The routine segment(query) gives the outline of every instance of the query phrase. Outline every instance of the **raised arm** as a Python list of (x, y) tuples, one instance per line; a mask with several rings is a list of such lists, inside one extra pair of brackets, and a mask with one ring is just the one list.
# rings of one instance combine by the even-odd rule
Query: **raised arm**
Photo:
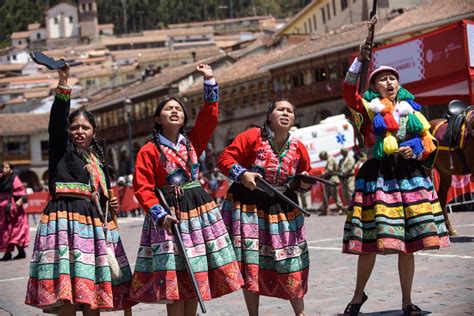
[(199, 64), (196, 69), (200, 73), (203, 75), (204, 81), (204, 104), (197, 117), (194, 128), (187, 134), (196, 152), (199, 157), (206, 147), (218, 123), (218, 111), (219, 89), (210, 65), (203, 64)]
[(71, 87), (67, 86), (67, 81), (69, 74), (69, 67), (67, 64), (64, 68), (58, 69), (59, 79), (58, 86), (56, 90), (56, 95), (51, 110), (48, 130), (49, 136), (49, 168), (50, 178), (55, 174), (57, 164), (66, 151), (68, 140), (68, 118), (70, 110), (70, 101)]

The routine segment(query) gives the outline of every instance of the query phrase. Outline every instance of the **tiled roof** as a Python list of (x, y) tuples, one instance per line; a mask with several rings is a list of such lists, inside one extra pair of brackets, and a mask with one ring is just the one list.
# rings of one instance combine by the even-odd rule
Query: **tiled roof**
[[(474, 1), (456, 0), (447, 1), (441, 0), (433, 0), (422, 6), (415, 7), (394, 18), (387, 17), (379, 18), (375, 31), (375, 40), (389, 37), (398, 32), (407, 32), (411, 29), (417, 27), (429, 26), (434, 23), (438, 25), (443, 25), (443, 22), (448, 23), (454, 22), (457, 17), (474, 16)], [(324, 34), (314, 36), (292, 47), (286, 49), (279, 63), (284, 61), (292, 64), (291, 60), (309, 58), (313, 55), (334, 48), (350, 45), (356, 47), (367, 37), (367, 22), (360, 22), (353, 24), (343, 26), (337, 29)], [(269, 62), (268, 66), (272, 67), (273, 62)]]
[(0, 135), (4, 136), (25, 135), (37, 134), (38, 133), (48, 131), (49, 114), (35, 114), (21, 113), (19, 114), (0, 114)]
[(41, 24), (39, 23), (30, 23), (32, 24), (28, 24), (28, 30), (30, 31), (39, 29), (41, 26)]
[(13, 32), (11, 35), (11, 39), (22, 39), (29, 38), (30, 34), (31, 36), (31, 31), (25, 31), (23, 32)]
[(211, 21), (197, 22), (186, 23), (176, 24), (170, 24), (169, 26), (171, 29), (176, 28), (192, 27), (206, 25), (215, 25), (231, 23), (247, 21), (259, 20), (264, 20), (275, 19), (271, 16), (252, 16), (250, 17), (246, 17), (230, 19), (220, 20)]
[(144, 92), (149, 91), (155, 88), (163, 87), (167, 85), (175, 82), (195, 72), (196, 66), (200, 63), (212, 63), (226, 56), (222, 54), (205, 59), (198, 62), (182, 66), (176, 67), (164, 68), (161, 73), (149, 78), (144, 81), (140, 81), (128, 86), (116, 89), (110, 93), (105, 95), (99, 95), (90, 102), (87, 106), (90, 110), (105, 103), (115, 100), (119, 101), (119, 100)]

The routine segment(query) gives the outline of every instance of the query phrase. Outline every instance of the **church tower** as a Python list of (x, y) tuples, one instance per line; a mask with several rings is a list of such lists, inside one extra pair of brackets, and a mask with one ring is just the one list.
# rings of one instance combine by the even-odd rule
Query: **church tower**
[(79, 0), (79, 13), (80, 33), (81, 37), (94, 37), (98, 35), (98, 17), (97, 4), (95, 0)]

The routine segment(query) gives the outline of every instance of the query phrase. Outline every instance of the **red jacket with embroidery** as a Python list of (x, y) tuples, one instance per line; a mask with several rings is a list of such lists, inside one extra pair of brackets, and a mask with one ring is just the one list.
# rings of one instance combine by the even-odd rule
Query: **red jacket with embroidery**
[(367, 146), (374, 146), (375, 142), (374, 134), (372, 130), (372, 122), (362, 102), (362, 98), (357, 91), (357, 86), (350, 83), (344, 80), (343, 87), (343, 98), (346, 104), (352, 109), (362, 115), (363, 120), (362, 124), (359, 129), (361, 133), (364, 137), (364, 144)]
[(299, 139), (290, 136), (288, 142), (284, 151), (279, 156), (273, 149), (268, 139), (261, 139), (259, 128), (252, 128), (238, 135), (230, 145), (226, 147), (219, 157), (218, 162), (219, 167), (223, 173), (228, 175), (231, 179), (238, 182), (240, 175), (248, 169), (253, 172), (258, 172), (264, 175), (265, 180), (272, 184), (281, 186), (287, 183), (289, 178), (304, 171), (309, 171), (311, 168), (309, 155), (304, 145)]
[(155, 188), (165, 186), (171, 184), (175, 181), (192, 181), (198, 179), (199, 169), (198, 158), (206, 147), (212, 134), (218, 123), (218, 102), (206, 102), (197, 117), (194, 128), (187, 134), (191, 144), (190, 153), (193, 166), (191, 171), (186, 163), (188, 157), (185, 143), (180, 143), (178, 151), (165, 145), (161, 145), (163, 153), (167, 158), (167, 163), (160, 163), (160, 154), (153, 142), (148, 142), (141, 148), (137, 156), (133, 184), (135, 195), (142, 207), (148, 212), (151, 207), (156, 204), (160, 204), (160, 201), (154, 192)]

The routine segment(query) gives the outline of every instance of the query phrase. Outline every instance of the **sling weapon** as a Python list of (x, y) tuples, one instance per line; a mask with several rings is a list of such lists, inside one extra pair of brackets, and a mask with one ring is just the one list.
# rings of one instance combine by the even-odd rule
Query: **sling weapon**
[(360, 79), (359, 82), (358, 93), (362, 96), (365, 90), (369, 65), (372, 55), (372, 49), (374, 37), (375, 25), (377, 21), (376, 18), (376, 12), (377, 8), (378, 0), (373, 0), (372, 7), (370, 14), (368, 26), (368, 35), (365, 43), (370, 45), (370, 50), (368, 56), (362, 62)]

